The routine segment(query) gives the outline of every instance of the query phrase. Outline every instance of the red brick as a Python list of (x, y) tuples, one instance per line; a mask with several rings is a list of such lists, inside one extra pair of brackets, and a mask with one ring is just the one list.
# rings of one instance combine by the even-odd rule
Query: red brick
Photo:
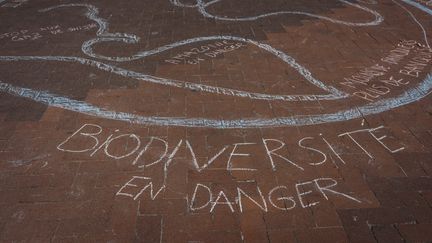
[(184, 199), (161, 199), (155, 200), (145, 199), (139, 201), (139, 214), (144, 215), (149, 215), (156, 214), (160, 215), (169, 214), (180, 214), (185, 213), (188, 211), (187, 206), (188, 208), (187, 201)]
[(105, 218), (75, 218), (69, 219), (61, 220), (58, 230), (55, 233), (56, 237), (65, 237), (79, 235), (87, 235), (98, 236), (107, 233), (111, 232), (108, 222)]
[(374, 235), (378, 242), (393, 242), (395, 243), (400, 242), (404, 242), (403, 239), (397, 230), (397, 229), (390, 225), (387, 225), (383, 226), (374, 226), (372, 229), (372, 231)]
[(242, 213), (238, 216), (242, 230), (247, 230), (251, 231), (258, 230), (262, 230), (266, 229), (266, 223), (264, 219), (264, 215), (262, 212), (256, 211), (249, 211), (251, 212), (246, 212)]
[(305, 228), (314, 227), (315, 223), (313, 217), (311, 213), (304, 209), (293, 209), (293, 210), (281, 212), (270, 212), (264, 215), (264, 219), (266, 223), (268, 229), (272, 230), (281, 229), (288, 229)]
[[(410, 104), (392, 103), (400, 106), (383, 112), (374, 108), (417, 88), (426, 77), (432, 63), (428, 63), (416, 78), (398, 72), (418, 53), (413, 50), (396, 65), (384, 63), (382, 59), (398, 46), (400, 40), (418, 38), (423, 43), (421, 30), (413, 20), (413, 15), (426, 31), (432, 29), (429, 15), (408, 5), (412, 17), (400, 6), (390, 2), (354, 1), (381, 14), (385, 21), (374, 26), (372, 13), (344, 1), (272, 0), (216, 1), (207, 11), (218, 16), (252, 16), (275, 11), (303, 11), (335, 20), (288, 14), (263, 17), (252, 21), (224, 21), (201, 16), (195, 0), (157, 1), (85, 1), (99, 10), (65, 6), (40, 13), (41, 9), (59, 4), (52, 0), (26, 1), (14, 9), (4, 5), (14, 1), (0, 1), (0, 53), (4, 56), (62, 56), (89, 59), (86, 63), (67, 61), (0, 61), (0, 81), (36, 91), (44, 91), (90, 104), (111, 114), (122, 112), (144, 117), (156, 117), (191, 121), (196, 118), (216, 121), (215, 125), (233, 125), (267, 120), (275, 123), (275, 127), (217, 128), (138, 123), (116, 120), (54, 107), (0, 91), (0, 241), (13, 242), (309, 242), (429, 242), (432, 213), (432, 101), (431, 95), (416, 100), (418, 93), (413, 96)], [(170, 64), (164, 60), (217, 41), (200, 41), (170, 48), (162, 52), (131, 61), (111, 61), (104, 57), (126, 57), (184, 40), (203, 36), (237, 36), (260, 42), (295, 59), (296, 64), (291, 66), (274, 55), (250, 42), (240, 49), (211, 58), (202, 53), (194, 55), (206, 59), (198, 64)], [(409, 81), (408, 85), (394, 87), (375, 101), (368, 102), (352, 95), (341, 99), (298, 101), (256, 99), (244, 95), (238, 96), (224, 92), (184, 88), (198, 84), (270, 95), (328, 94), (304, 78), (309, 71), (315, 80), (349, 93), (379, 85), (391, 76)], [(135, 155), (120, 159), (111, 158), (104, 152), (103, 143), (110, 135), (133, 133), (140, 137), (141, 150), (153, 135), (168, 142), (169, 152), (183, 139), (182, 144), (167, 168), (167, 156), (158, 165), (142, 167), (161, 155), (163, 143), (154, 144), (136, 164), (132, 163)], [(93, 58), (86, 55), (81, 47), (84, 41), (111, 36), (95, 29), (54, 35), (40, 28), (58, 24), (62, 29), (94, 22), (95, 15), (108, 21), (110, 33), (138, 36), (136, 43), (105, 41), (93, 45)], [(104, 129), (97, 137), (102, 149), (92, 156), (92, 151), (78, 152), (63, 151), (57, 147), (84, 124), (98, 124)], [(210, 212), (212, 201), (202, 210), (193, 210), (189, 205), (197, 182), (209, 186), (215, 198), (222, 190), (233, 203), (234, 213), (225, 205), (219, 205)], [(134, 176), (150, 177), (155, 190), (165, 184), (165, 189), (152, 201), (147, 190), (137, 199), (115, 193)], [(295, 184), (318, 178), (334, 178), (338, 183), (336, 190), (359, 199), (361, 204), (336, 193), (323, 194), (312, 184), (301, 185), (300, 192), (314, 191), (303, 197), (305, 202), (320, 202), (312, 207), (302, 208)], [(354, 89), (340, 83), (372, 64), (383, 64), (391, 68), (382, 76), (376, 76)], [(286, 145), (276, 152), (303, 166), (303, 171), (280, 158), (275, 158), (275, 171), (263, 144), (262, 138), (280, 139)], [(385, 126), (377, 132), (389, 149), (366, 132), (353, 135), (369, 155), (347, 136), (339, 137), (342, 132)], [(282, 117), (310, 122), (308, 114), (319, 120), (320, 114), (331, 114), (335, 121), (308, 125), (292, 124), (278, 125)], [(207, 169), (197, 171), (185, 143), (189, 141), (201, 166), (225, 146), (229, 147)], [(16, 41), (1, 34), (22, 30), (42, 33), (41, 39)], [(244, 196), (240, 213), (237, 186), (254, 199), (261, 200), (257, 187), (261, 188), (268, 207), (264, 211)], [(111, 154), (123, 154), (134, 146), (132, 140), (120, 139), (108, 146)], [(67, 144), (69, 148), (92, 147), (94, 140), (84, 134)], [(247, 167), (254, 171), (226, 170), (234, 143), (255, 143), (239, 147), (236, 155), (232, 155), (233, 168)], [(299, 139), (312, 138), (307, 144), (325, 153), (327, 159), (323, 165), (312, 165), (322, 158), (322, 154), (299, 146)], [(289, 201), (281, 199), (276, 204), (287, 212), (273, 206), (269, 201), (284, 196), (293, 196), (297, 207), (289, 209)], [(145, 78), (137, 79), (133, 72), (154, 77), (160, 81), (171, 79), (179, 85), (171, 86)], [(209, 200), (206, 191), (198, 193), (194, 206), (206, 204)], [(287, 186), (287, 190), (279, 190), (270, 200), (268, 192), (278, 186)], [(369, 25), (365, 27), (342, 24), (342, 20)], [(359, 111), (378, 112), (351, 119)], [(141, 187), (129, 186), (125, 191), (138, 193)], [(112, 71), (104, 68), (107, 64), (119, 67)], [(117, 72), (122, 69), (132, 77), (124, 77)], [(388, 150), (404, 146), (403, 150), (394, 152)], [(309, 70), (299, 74), (299, 67)]]
[(432, 241), (432, 233), (431, 228), (432, 230), (432, 224), (428, 223), (430, 224), (420, 224), (400, 225), (398, 227), (399, 231), (403, 237), (407, 242), (428, 242)]
[(162, 234), (163, 234), (163, 217), (159, 216), (141, 216), (137, 218), (136, 232), (137, 240), (141, 242), (160, 242)]
[(344, 227), (345, 233), (346, 233), (350, 243), (376, 243), (374, 236), (367, 225), (363, 225), (365, 226), (348, 227)]
[(7, 223), (0, 235), (0, 240), (5, 242), (20, 241), (32, 241), (34, 238), (43, 239), (46, 241), (50, 241), (54, 236), (56, 232), (59, 225), (59, 221), (55, 220), (49, 221), (45, 221), (33, 219), (26, 219), (25, 215), (23, 214), (21, 219), (16, 217)]
[(360, 227), (365, 226), (367, 221), (368, 221), (368, 210), (366, 209), (344, 209), (342, 210), (338, 210), (338, 213), (343, 225), (346, 227)]
[(242, 242), (241, 232), (237, 231), (210, 231), (188, 232), (177, 232), (173, 231), (175, 232), (170, 232), (164, 233), (163, 237), (162, 242), (170, 243), (181, 242), (191, 242), (189, 243), (198, 242), (222, 242), (226, 243), (235, 242)]
[(414, 217), (411, 213), (408, 208), (378, 208), (374, 209), (368, 209), (368, 220), (367, 222), (372, 225), (387, 225), (396, 224), (411, 223), (415, 221)]
[(336, 242), (340, 243), (344, 243), (348, 242), (348, 239), (345, 232), (344, 232), (343, 228), (316, 228), (314, 229), (300, 230), (296, 230), (295, 232), (295, 236), (297, 240), (297, 242), (301, 243), (314, 242), (326, 242), (330, 243), (331, 242), (336, 243)]

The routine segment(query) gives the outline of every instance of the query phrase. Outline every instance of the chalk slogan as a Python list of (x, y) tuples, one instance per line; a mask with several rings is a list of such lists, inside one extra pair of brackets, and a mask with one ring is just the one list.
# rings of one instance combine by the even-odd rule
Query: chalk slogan
[[(375, 101), (390, 93), (394, 89), (398, 87), (403, 87), (409, 84), (411, 79), (420, 77), (422, 72), (427, 71), (426, 68), (432, 59), (432, 49), (425, 45), (414, 40), (401, 40), (395, 49), (391, 50), (388, 55), (384, 57), (380, 60), (381, 62), (369, 67), (365, 68), (349, 77), (344, 79), (340, 84), (351, 89), (352, 90), (351, 95), (355, 96), (370, 102)], [(395, 67), (399, 67), (396, 74), (389, 76), (394, 68)], [(411, 56), (408, 61), (404, 60), (409, 56)], [(405, 62), (401, 69), (399, 66)]]
[[(333, 196), (341, 197), (361, 204), (361, 201), (350, 195), (337, 191), (336, 187), (338, 183), (334, 178), (320, 178), (312, 180), (296, 183), (294, 186), (296, 192), (294, 196), (279, 196), (289, 189), (287, 186), (281, 185), (273, 187), (267, 194), (263, 194), (259, 186), (256, 187), (259, 199), (246, 193), (241, 187), (236, 187), (237, 197), (232, 201), (222, 189), (215, 195), (209, 187), (201, 183), (197, 183), (194, 189), (188, 208), (192, 211), (196, 211), (208, 208), (212, 213), (218, 205), (224, 205), (228, 206), (229, 210), (234, 213), (236, 211), (234, 205), (237, 204), (239, 213), (244, 212), (242, 200), (246, 198), (255, 204), (260, 209), (265, 212), (269, 212), (269, 204), (274, 208), (283, 211), (288, 211), (297, 207), (306, 208), (318, 205), (319, 201), (310, 202), (305, 196), (317, 192), (321, 197), (328, 201)], [(134, 198), (135, 200), (149, 188), (151, 200), (155, 200), (160, 192), (164, 189), (164, 185), (155, 193), (150, 177), (135, 176), (127, 183), (115, 194)], [(144, 184), (136, 195), (124, 192), (122, 191), (127, 187), (136, 188), (139, 181)], [(197, 205), (197, 195), (204, 196), (208, 200), (204, 203)]]
[(36, 31), (31, 31), (27, 29), (17, 30), (19, 31), (8, 32), (0, 34), (0, 40), (4, 39), (8, 39), (15, 42), (29, 40), (36, 40), (41, 38), (45, 35), (54, 35), (63, 34), (69, 32), (85, 31), (97, 28), (98, 27), (96, 23), (91, 23), (85, 25), (70, 27), (63, 27), (59, 25), (55, 25), (43, 27), (40, 28)]
[[(142, 137), (133, 133), (121, 133), (118, 129), (105, 137), (106, 131), (100, 126), (96, 124), (85, 124), (56, 146), (58, 150), (69, 153), (77, 153), (92, 157), (96, 155), (105, 156), (109, 159), (120, 160), (120, 159), (129, 160), (130, 165), (140, 169), (144, 169), (160, 165), (164, 172), (163, 185), (159, 188), (155, 188), (151, 177), (136, 175), (126, 182), (115, 195), (123, 197), (129, 197), (135, 200), (140, 199), (145, 191), (149, 192), (151, 200), (155, 200), (166, 187), (166, 183), (170, 166), (180, 151), (190, 155), (190, 164), (194, 170), (200, 173), (206, 170), (210, 170), (215, 161), (221, 162), (224, 154), (227, 158), (224, 162), (227, 173), (238, 171), (257, 171), (258, 169), (246, 166), (245, 158), (253, 159), (259, 150), (267, 160), (268, 166), (274, 172), (287, 167), (300, 172), (328, 163), (333, 163), (335, 167), (344, 166), (349, 164), (342, 151), (321, 134), (300, 138), (297, 142), (296, 151), (314, 153), (318, 159), (314, 161), (294, 161), (287, 152), (288, 145), (280, 139), (272, 138), (263, 138), (257, 142), (245, 142), (223, 145), (217, 152), (208, 156), (208, 160), (204, 162), (198, 161), (201, 156), (197, 156), (193, 144), (187, 139), (179, 139), (174, 146), (164, 139), (159, 137)], [(266, 195), (271, 206), (283, 210), (289, 210), (299, 205), (303, 208), (319, 205), (319, 201), (306, 203), (304, 197), (312, 192), (312, 188), (326, 200), (330, 197), (340, 197), (358, 203), (362, 202), (348, 193), (339, 192), (337, 188), (338, 182), (333, 178), (316, 178), (316, 179), (299, 182), (294, 185), (296, 196), (274, 197), (282, 191), (288, 190), (287, 186), (281, 185), (272, 188)], [(268, 210), (266, 199), (260, 188), (256, 187), (258, 194), (263, 202), (259, 203), (245, 192), (239, 185), (237, 189), (237, 200), (229, 200), (227, 195), (223, 190), (215, 193), (206, 185), (197, 183), (191, 197), (189, 208), (193, 210), (200, 210), (208, 207), (212, 212), (217, 205), (227, 205), (232, 212), (235, 212), (233, 204), (237, 203), (241, 212), (243, 211), (241, 198), (246, 197), (253, 201), (264, 211)], [(384, 133), (387, 131), (382, 125), (374, 128), (367, 128), (336, 134), (340, 138), (346, 138), (344, 141), (355, 147), (358, 152), (374, 159), (374, 153), (358, 138), (366, 135), (384, 150), (390, 153), (396, 153), (406, 148)], [(197, 194), (207, 193), (208, 203), (197, 206), (196, 202)], [(258, 146), (262, 148), (252, 153), (244, 153), (253, 146)], [(290, 206), (286, 208), (274, 203), (288, 201)], [(235, 166), (236, 159), (242, 158), (243, 167)], [(124, 151), (119, 152), (118, 148), (119, 144), (127, 145)], [(318, 148), (318, 143), (324, 145), (325, 149)], [(300, 189), (305, 187), (311, 188), (305, 191)]]
[(5, 2), (7, 3), (1, 4), (6, 0), (0, 0), (1, 7), (8, 8), (16, 8), (22, 5), (27, 2), (29, 1), (27, 0), (13, 0), (9, 1)]
[(248, 46), (244, 43), (239, 42), (237, 43), (231, 42), (227, 40), (219, 41), (212, 44), (203, 45), (196, 48), (192, 48), (189, 50), (171, 57), (169, 59), (165, 59), (165, 62), (173, 64), (183, 64), (181, 63), (190, 64), (198, 64), (203, 61), (210, 58), (215, 58), (225, 53), (233, 51), (243, 47)]

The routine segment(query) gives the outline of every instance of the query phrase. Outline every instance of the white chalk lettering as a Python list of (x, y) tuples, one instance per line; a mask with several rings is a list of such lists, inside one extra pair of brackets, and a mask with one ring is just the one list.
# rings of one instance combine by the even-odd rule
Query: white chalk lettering
[[(223, 191), (220, 191), (215, 201), (211, 202), (212, 206), (211, 207), (210, 212), (214, 212), (212, 211), (214, 210), (216, 205), (228, 205), (232, 213), (233, 211), (234, 213), (234, 209), (232, 205), (233, 203), (229, 201), (229, 200), (226, 195)], [(223, 197), (225, 201), (223, 202), (219, 202), (219, 200)]]
[(278, 206), (273, 200), (273, 193), (281, 189), (283, 189), (287, 190), (287, 187), (285, 186), (279, 186), (275, 187), (269, 192), (268, 197), (270, 204), (274, 207), (281, 210), (286, 211), (293, 209), (296, 205), (296, 202), (292, 196), (291, 197), (285, 196), (279, 197), (275, 200), (280, 201), (288, 201), (291, 205), (287, 207)]
[[(65, 140), (57, 146), (57, 149), (63, 151), (67, 152), (80, 153), (86, 152), (94, 149), (99, 143), (99, 139), (95, 136), (98, 135), (102, 132), (102, 127), (98, 125), (92, 124), (85, 124), (75, 132)], [(73, 138), (78, 135), (79, 136), (91, 138), (92, 142), (93, 140), (93, 145), (89, 147), (81, 149), (67, 149), (63, 147), (66, 144)], [(89, 128), (92, 129), (96, 128), (97, 132), (92, 132), (90, 131), (86, 132), (82, 131)]]
[[(303, 196), (310, 194), (314, 191), (310, 190), (305, 190), (303, 186), (306, 185), (310, 184), (313, 185), (312, 182), (313, 181), (306, 181), (308, 182), (298, 183), (295, 186), (295, 187), (299, 201), (303, 209), (304, 208), (305, 208), (313, 206), (319, 204), (319, 202), (313, 202), (306, 204), (305, 203), (303, 200)], [(300, 188), (302, 188), (302, 192), (301, 193)]]
[[(321, 193), (323, 197), (327, 200), (329, 200), (327, 195), (326, 192), (329, 192), (336, 195), (342, 196), (351, 200), (361, 203), (361, 201), (355, 198), (344, 193), (339, 192), (329, 189), (334, 187), (337, 185), (337, 181), (331, 178), (318, 178), (320, 179), (315, 179), (314, 181), (318, 189)], [(320, 185), (321, 180), (322, 181), (329, 181), (333, 183), (326, 186), (324, 186), (324, 187)]]
[[(156, 198), (163, 189), (165, 189), (165, 185), (163, 185), (155, 194), (153, 188), (153, 183), (151, 182), (151, 178), (147, 177), (138, 176), (134, 176), (125, 184), (124, 184), (116, 194), (117, 196), (120, 195), (124, 196), (131, 197), (135, 200), (139, 198), (144, 191), (148, 188), (150, 188), (150, 198), (153, 200), (157, 199)], [(150, 181), (142, 187), (135, 196), (133, 194), (124, 192), (122, 191), (124, 190), (128, 187), (138, 188), (138, 185), (134, 184), (131, 183), (138, 180), (145, 181)]]
[(238, 203), (240, 210), (240, 212), (243, 212), (242, 199), (242, 195), (249, 199), (251, 201), (259, 207), (262, 211), (267, 212), (268, 210), (266, 201), (259, 187), (257, 187), (257, 190), (262, 201), (262, 204), (259, 203), (250, 196), (244, 192), (241, 188), (237, 187), (237, 193)]
[[(192, 211), (200, 210), (205, 208), (211, 203), (213, 198), (212, 193), (209, 187), (206, 186), (202, 184), (198, 183), (195, 188), (193, 193), (190, 205), (190, 207), (189, 207), (191, 210)], [(198, 188), (204, 188), (208, 194), (208, 199), (205, 204), (202, 205), (197, 207), (193, 206), (195, 205), (196, 196), (198, 191)]]
[(303, 141), (307, 140), (311, 140), (315, 138), (312, 137), (305, 137), (298, 141), (298, 145), (302, 148), (319, 153), (323, 158), (321, 161), (313, 163), (308, 163), (311, 165), (320, 165), (326, 162), (327, 158), (326, 154), (319, 150), (303, 144)]
[(233, 168), (232, 162), (232, 158), (235, 156), (240, 156), (249, 157), (250, 155), (251, 154), (237, 153), (236, 152), (237, 148), (240, 146), (250, 145), (254, 145), (256, 143), (235, 143), (233, 148), (230, 154), (227, 164), (227, 170), (230, 171), (254, 171), (257, 169), (247, 168)]
[[(289, 163), (299, 169), (303, 171), (304, 169), (304, 168), (298, 165), (287, 158), (279, 154), (276, 154), (275, 151), (277, 151), (281, 149), (285, 146), (285, 143), (279, 140), (275, 139), (262, 139), (267, 155), (271, 163), (273, 170), (276, 171), (276, 166), (274, 161), (273, 156), (275, 156)], [(269, 149), (268, 143), (269, 141), (271, 142), (275, 142), (279, 143), (279, 147), (273, 149)]]

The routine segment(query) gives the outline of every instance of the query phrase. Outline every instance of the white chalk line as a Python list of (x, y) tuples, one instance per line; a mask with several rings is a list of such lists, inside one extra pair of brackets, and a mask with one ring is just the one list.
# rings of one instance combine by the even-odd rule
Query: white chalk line
[[(414, 21), (421, 29), (422, 30), (424, 39), (427, 46), (430, 50), (431, 47), (430, 47), (427, 35), (427, 32), (424, 27), (414, 15), (414, 14), (401, 4), (395, 0), (391, 0), (400, 7), (406, 12), (407, 12)], [(400, 0), (404, 2), (406, 1)]]
[(154, 116), (147, 117), (123, 112), (112, 111), (94, 106), (85, 102), (58, 96), (45, 91), (36, 91), (31, 89), (19, 87), (0, 81), (0, 90), (9, 94), (30, 99), (37, 102), (51, 106), (81, 113), (87, 115), (145, 125), (161, 125), (185, 127), (231, 128), (255, 128), (311, 125), (350, 120), (369, 115), (376, 114), (411, 103), (427, 96), (432, 89), (432, 72), (426, 76), (426, 77), (418, 86), (406, 91), (398, 97), (381, 100), (374, 103), (333, 113), (313, 115), (299, 115), (269, 119), (248, 119), (222, 120), (199, 118), (158, 117)]
[(65, 56), (0, 56), (0, 61), (50, 61), (73, 62), (93, 67), (125, 77), (133, 78), (137, 80), (148, 82), (196, 91), (201, 91), (211, 93), (261, 100), (301, 101), (322, 100), (333, 100), (342, 98), (348, 96), (344, 93), (338, 92), (338, 90), (332, 87), (328, 87), (324, 85), (319, 81), (308, 75), (310, 72), (306, 70), (301, 70), (302, 74), (305, 74), (317, 86), (323, 89), (327, 89), (336, 94), (322, 95), (276, 95), (251, 92), (226, 88), (195, 83), (163, 78), (145, 74), (121, 68), (116, 66), (85, 58)]
[[(329, 114), (309, 115), (299, 115), (287, 117), (268, 119), (217, 120), (198, 118), (145, 117), (122, 112), (116, 112), (93, 106), (85, 102), (73, 100), (65, 97), (60, 97), (45, 91), (36, 91), (25, 88), (17, 87), (1, 82), (0, 90), (15, 95), (31, 99), (35, 101), (56, 107), (78, 112), (89, 115), (141, 124), (154, 125), (166, 125), (196, 127), (233, 128), (273, 127), (290, 125), (295, 126), (308, 125), (347, 120), (371, 114), (375, 114), (390, 109), (421, 99), (429, 93), (432, 81), (430, 73), (419, 87), (407, 91), (400, 96), (395, 98), (379, 101), (365, 106)], [(0, 57), (2, 61), (36, 60), (76, 62), (96, 67), (103, 70), (108, 71), (129, 77), (140, 78), (144, 79), (153, 78), (151, 81), (155, 83), (165, 83), (171, 81), (170, 85), (178, 87), (186, 87), (185, 82), (160, 78), (123, 69), (114, 66), (83, 58), (73, 57), (32, 56), (28, 57)], [(108, 23), (97, 16), (98, 10), (94, 6), (79, 4), (73, 6), (85, 6), (88, 10), (87, 17), (96, 21), (99, 25), (98, 35), (107, 34), (112, 35), (116, 38), (124, 38), (132, 41), (139, 41), (133, 35), (123, 34), (115, 34), (105, 33), (108, 27)], [(252, 98), (246, 95), (241, 97)], [(217, 87), (212, 87), (220, 90), (222, 89)], [(261, 46), (267, 44), (259, 43)]]
[(197, 8), (200, 13), (205, 17), (225, 21), (252, 21), (272, 16), (283, 15), (302, 15), (310, 17), (328, 21), (333, 23), (346, 25), (349, 26), (371, 26), (380, 24), (383, 20), (383, 17), (377, 12), (373, 10), (363, 6), (343, 0), (338, 0), (343, 3), (362, 10), (371, 14), (376, 18), (372, 21), (360, 23), (345, 21), (332, 18), (320, 15), (299, 11), (281, 11), (263, 14), (250, 17), (237, 17), (232, 18), (213, 15), (207, 12), (207, 8), (212, 5), (221, 1), (222, 0), (216, 0), (206, 3), (201, 0), (197, 0), (197, 3), (193, 5), (189, 5), (183, 4), (178, 0), (170, 0), (171, 3), (179, 7)]
[[(84, 42), (82, 46), (82, 52), (91, 57), (104, 60), (120, 62), (127, 62), (137, 60), (169, 50), (178, 47), (199, 42), (217, 40), (228, 40), (241, 42), (251, 44), (261, 49), (270, 53), (292, 67), (311, 84), (331, 94), (325, 95), (274, 95), (248, 92), (246, 91), (197, 84), (193, 85), (183, 85), (178, 83), (183, 81), (165, 79), (148, 75), (144, 79), (139, 80), (169, 85), (176, 83), (175, 87), (187, 88), (200, 91), (242, 97), (247, 97), (253, 99), (276, 100), (293, 101), (324, 100), (332, 100), (344, 98), (349, 95), (338, 90), (334, 87), (326, 85), (318, 79), (314, 78), (309, 70), (301, 65), (292, 57), (283, 52), (276, 49), (269, 45), (252, 40), (240, 37), (228, 36), (218, 36), (198, 37), (184, 40), (159, 47), (152, 50), (143, 51), (128, 57), (108, 57), (94, 53), (92, 46), (98, 43), (115, 41), (127, 43), (137, 43), (140, 39), (136, 36), (131, 34), (115, 33), (109, 33), (108, 28), (109, 24), (106, 20), (98, 16), (99, 12), (97, 8), (88, 4), (64, 4), (40, 10), (45, 12), (60, 8), (69, 7), (83, 7), (87, 9), (86, 16), (91, 20), (95, 21), (100, 26), (96, 34), (99, 37)], [(139, 72), (137, 76), (143, 76)]]
[(432, 15), (432, 9), (430, 9), (417, 2), (410, 0), (400, 0), (402, 1), (425, 12), (429, 14), (430, 15)]

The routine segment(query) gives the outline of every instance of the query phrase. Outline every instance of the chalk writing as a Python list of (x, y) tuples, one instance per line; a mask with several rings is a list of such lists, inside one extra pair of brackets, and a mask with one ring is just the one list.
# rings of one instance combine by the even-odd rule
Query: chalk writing
[[(356, 203), (361, 203), (360, 200), (346, 193), (340, 192), (337, 188), (338, 182), (332, 178), (319, 178), (309, 181), (304, 181), (297, 183), (292, 186), (296, 191), (295, 195), (288, 195), (288, 187), (284, 185), (279, 185), (272, 188), (267, 193), (263, 193), (259, 186), (256, 186), (256, 191), (252, 192), (253, 196), (249, 194), (239, 185), (236, 189), (236, 198), (229, 198), (223, 189), (215, 193), (210, 187), (200, 183), (197, 183), (190, 198), (188, 207), (192, 211), (199, 211), (207, 208), (211, 213), (218, 207), (227, 207), (233, 213), (237, 211), (241, 213), (244, 212), (243, 201), (248, 200), (257, 208), (264, 212), (269, 212), (269, 206), (281, 211), (288, 211), (297, 207), (306, 208), (313, 207), (319, 205), (320, 201), (316, 201), (310, 202), (310, 198), (316, 199), (317, 194), (323, 200), (329, 200), (333, 197), (340, 197)], [(200, 195), (201, 199), (205, 198), (205, 201), (198, 204), (196, 195)], [(307, 196), (314, 193), (313, 197)], [(238, 209), (234, 207), (237, 205)]]
[[(86, 4), (64, 4), (41, 10), (41, 12), (51, 11), (59, 8), (72, 7), (81, 7), (87, 9), (86, 17), (96, 22), (99, 26), (97, 33), (98, 38), (92, 39), (84, 42), (81, 49), (88, 56), (103, 60), (122, 62), (127, 62), (141, 59), (153, 55), (158, 54), (171, 49), (189, 44), (210, 41), (223, 41), (223, 40), (240, 42), (253, 45), (266, 51), (285, 62), (299, 73), (309, 83), (330, 94), (316, 95), (277, 95), (257, 93), (205, 85), (186, 82), (178, 80), (172, 80), (139, 73), (127, 70), (117, 73), (123, 76), (133, 77), (142, 81), (150, 82), (182, 88), (184, 88), (192, 90), (233, 96), (246, 97), (251, 99), (272, 100), (295, 101), (328, 100), (333, 100), (347, 97), (347, 94), (331, 86), (325, 84), (321, 81), (312, 76), (311, 72), (304, 67), (297, 63), (295, 59), (283, 52), (278, 50), (267, 44), (258, 42), (251, 39), (231, 36), (215, 36), (199, 37), (188, 39), (173, 43), (150, 50), (142, 51), (127, 57), (112, 57), (104, 56), (93, 51), (93, 45), (103, 42), (109, 42), (116, 41), (130, 44), (139, 42), (139, 37), (132, 34), (120, 33), (110, 33), (107, 28), (108, 22), (104, 19), (98, 16), (99, 12), (97, 8), (92, 5)], [(99, 63), (96, 67), (109, 65), (104, 63)], [(45, 59), (48, 57), (42, 57), (42, 60)], [(116, 70), (116, 67), (111, 68)]]
[(419, 77), (420, 74), (432, 60), (432, 49), (428, 48), (425, 48), (417, 50), (416, 54), (399, 72), (402, 74), (407, 75), (413, 77)]
[(3, 39), (8, 38), (13, 41), (33, 40), (35, 40), (41, 38), (42, 36), (40, 33), (36, 32), (30, 32), (27, 30), (19, 30), (21, 31), (13, 32), (9, 32), (0, 34), (0, 40)]
[[(102, 137), (103, 128), (95, 124), (85, 124), (77, 130), (58, 145), (57, 149), (64, 152), (75, 153), (84, 153), (91, 157), (99, 153), (101, 153), (111, 159), (128, 159), (132, 165), (142, 168), (153, 166), (162, 162), (171, 154), (168, 150), (170, 144), (166, 140), (156, 137), (147, 137), (143, 138), (136, 134), (130, 133), (121, 133), (117, 130), (106, 137)], [(192, 157), (192, 163), (198, 172), (208, 168), (211, 164), (223, 154), (228, 153), (228, 158), (226, 162), (226, 171), (245, 170), (252, 171), (256, 170), (255, 168), (239, 167), (235, 167), (233, 163), (237, 157), (254, 157), (250, 153), (241, 152), (243, 147), (262, 146), (262, 150), (265, 154), (273, 170), (277, 170), (277, 163), (283, 162), (301, 171), (305, 170), (305, 166), (318, 166), (324, 164), (327, 160), (327, 154), (332, 154), (340, 156), (324, 136), (310, 136), (298, 139), (298, 150), (305, 150), (320, 154), (321, 160), (307, 163), (301, 162), (295, 162), (284, 154), (287, 146), (282, 140), (273, 138), (263, 138), (258, 142), (248, 142), (238, 143), (222, 146), (218, 152), (208, 158), (211, 158), (204, 164), (200, 166), (192, 144), (186, 139), (178, 142)], [(402, 146), (394, 145), (395, 141), (391, 141), (386, 135), (377, 138), (376, 131), (385, 129), (382, 125), (374, 128), (357, 130), (345, 132), (337, 135), (339, 137), (349, 137), (355, 145), (369, 157), (373, 158), (372, 154), (362, 146), (360, 141), (355, 138), (355, 134), (363, 133), (368, 135), (386, 150), (391, 153), (397, 153), (405, 148)], [(152, 161), (143, 161), (142, 159), (147, 153), (151, 153), (155, 148), (159, 149), (163, 148), (161, 153)], [(113, 141), (117, 144), (128, 144), (127, 149), (121, 154), (113, 154)], [(311, 145), (310, 142), (317, 142), (320, 140), (328, 146), (329, 151), (322, 151)], [(389, 140), (390, 145), (384, 140)], [(345, 162), (341, 158), (341, 162)]]
[[(135, 200), (139, 198), (143, 192), (145, 192), (149, 187), (150, 196), (152, 200), (155, 200), (158, 195), (165, 187), (166, 186), (163, 186), (156, 192), (153, 191), (153, 185), (151, 181), (151, 178), (147, 177), (137, 176), (133, 176), (131, 180), (130, 180), (120, 188), (120, 189), (116, 194), (117, 196), (120, 195), (133, 198)], [(133, 192), (129, 192), (129, 193), (125, 192), (129, 187), (135, 188), (139, 188), (139, 190), (134, 196)], [(131, 183), (136, 183), (140, 181), (147, 182), (148, 180), (148, 183), (140, 187), (137, 185)]]
[(399, 64), (403, 59), (404, 58), (409, 55), (411, 50), (415, 48), (417, 44), (417, 41), (411, 40), (404, 40), (397, 44), (398, 47), (390, 51), (389, 55), (388, 55), (380, 60), (388, 64)]
[(3, 39), (8, 39), (12, 41), (16, 41), (35, 40), (39, 39), (45, 36), (46, 35), (54, 35), (63, 34), (68, 32), (85, 31), (93, 29), (97, 27), (98, 26), (94, 23), (90, 23), (90, 24), (74, 27), (70, 27), (64, 28), (59, 25), (49, 26), (39, 28), (38, 30), (32, 31), (25, 29), (13, 32), (8, 32), (0, 34), (0, 40)]
[(165, 62), (173, 64), (183, 64), (181, 63), (190, 64), (198, 64), (203, 61), (209, 58), (214, 58), (223, 54), (229, 52), (236, 50), (242, 47), (246, 47), (245, 43), (238, 42), (240, 43), (229, 42), (228, 40), (224, 40), (219, 42), (216, 42), (212, 44), (203, 45), (199, 47), (192, 48), (189, 50), (179, 54), (174, 55), (168, 59), (165, 59)]
[(380, 77), (386, 74), (386, 73), (390, 68), (376, 64), (376, 65), (369, 67), (366, 68), (348, 78), (344, 78), (345, 81), (340, 83), (343, 85), (350, 87), (355, 87), (355, 85), (367, 85), (372, 79), (376, 77)]
[[(20, 6), (29, 1), (27, 0), (10, 0), (8, 1), (2, 5), (2, 7), (13, 8), (19, 7)], [(3, 2), (5, 1), (0, 1), (0, 5)]]
[(403, 62), (411, 55), (413, 56), (403, 68), (398, 71), (398, 73), (413, 77), (419, 77), (421, 73), (430, 62), (432, 58), (432, 49), (414, 40), (402, 40), (395, 49), (391, 50), (388, 55), (382, 58), (380, 63), (363, 69), (350, 77), (344, 79), (340, 84), (351, 89), (352, 89), (351, 94), (364, 100), (371, 102), (391, 93), (392, 89), (396, 87), (402, 87), (407, 85), (411, 82), (405, 78), (394, 75), (389, 75), (394, 66), (398, 66)]

